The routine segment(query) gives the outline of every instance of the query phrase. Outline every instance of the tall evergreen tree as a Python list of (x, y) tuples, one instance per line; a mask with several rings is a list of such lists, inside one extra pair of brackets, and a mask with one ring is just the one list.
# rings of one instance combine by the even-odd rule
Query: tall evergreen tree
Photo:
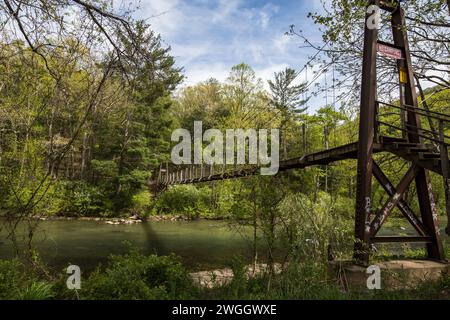
[(302, 83), (297, 85), (293, 83), (297, 77), (296, 71), (290, 68), (286, 68), (285, 70), (275, 73), (275, 77), (274, 81), (268, 81), (272, 97), (272, 104), (278, 109), (282, 116), (281, 131), (281, 142), (283, 149), (283, 156), (285, 160), (287, 158), (286, 135), (286, 127), (290, 120), (294, 119), (296, 115), (303, 113), (308, 109), (304, 106), (308, 100), (301, 98), (306, 89), (306, 83)]

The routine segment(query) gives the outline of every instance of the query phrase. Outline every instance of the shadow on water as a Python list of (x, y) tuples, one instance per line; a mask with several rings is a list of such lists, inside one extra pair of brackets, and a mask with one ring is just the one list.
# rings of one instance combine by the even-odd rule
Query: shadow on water
[(152, 226), (152, 224), (147, 221), (142, 221), (144, 222), (140, 223), (141, 226), (146, 239), (145, 243), (146, 245), (144, 249), (146, 253), (152, 254), (161, 255), (167, 254), (167, 251), (165, 247)]

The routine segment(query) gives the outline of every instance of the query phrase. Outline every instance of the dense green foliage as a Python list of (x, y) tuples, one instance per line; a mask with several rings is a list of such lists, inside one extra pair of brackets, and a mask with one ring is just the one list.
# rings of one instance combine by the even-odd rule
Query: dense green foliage
[(187, 272), (182, 265), (180, 259), (174, 256), (161, 257), (155, 256), (150, 256), (146, 257), (135, 252), (131, 252), (130, 254), (122, 256), (113, 256), (107, 268), (103, 271), (97, 271), (90, 275), (89, 279), (84, 283), (83, 290), (80, 292), (83, 299), (99, 299), (103, 300), (116, 299), (186, 299), (190, 297), (195, 293), (191, 290), (193, 286)]
[(202, 188), (197, 188), (191, 185), (181, 185), (170, 189), (159, 197), (155, 207), (157, 213), (162, 214), (184, 215), (190, 218), (207, 217), (211, 212), (211, 194), (210, 189), (206, 187)]
[(26, 300), (37, 299), (130, 300), (155, 299), (319, 299), (450, 299), (450, 277), (444, 274), (436, 281), (419, 282), (416, 287), (405, 289), (358, 290), (344, 291), (337, 280), (330, 276), (324, 263), (309, 260), (292, 262), (282, 273), (275, 276), (265, 274), (252, 278), (246, 277), (243, 262), (238, 258), (229, 263), (235, 277), (229, 282), (209, 289), (200, 287), (194, 283), (178, 257), (174, 256), (145, 256), (133, 250), (122, 256), (112, 256), (107, 266), (96, 271), (89, 275), (82, 275), (82, 284), (79, 290), (68, 290), (66, 286), (66, 276), (63, 272), (58, 278), (50, 279), (25, 272), (23, 266), (17, 261), (0, 261), (0, 299), (22, 299)]
[[(33, 209), (34, 214), (92, 215), (117, 213), (132, 206), (132, 197), (142, 189), (159, 160), (167, 154), (172, 122), (168, 112), (173, 102), (169, 96), (182, 78), (168, 50), (161, 47), (159, 38), (149, 33), (149, 53), (152, 61), (160, 66), (155, 70), (149, 70), (145, 64), (135, 71), (133, 83), (124, 83), (120, 78), (120, 74), (114, 74), (102, 82), (96, 74), (99, 70), (83, 70), (82, 60), (69, 64), (65, 61), (81, 54), (69, 46), (75, 53), (68, 53), (52, 63), (65, 67), (60, 83), (48, 76), (42, 62), (20, 43), (12, 45), (0, 44), (0, 51), (3, 56), (0, 71), (6, 76), (2, 77), (0, 112), (3, 118), (0, 122), (1, 134), (0, 148), (1, 152), (0, 170), (1, 174), (1, 206), (3, 210), (10, 210), (18, 207), (18, 201), (26, 203), (36, 190), (45, 199), (61, 200), (61, 206), (56, 205), (48, 206), (48, 201), (38, 201)], [(102, 85), (99, 101), (93, 102), (82, 98), (91, 95), (92, 86), (99, 81)], [(84, 59), (89, 61), (95, 58), (84, 52)], [(95, 103), (95, 107), (86, 111), (86, 104)], [(43, 182), (44, 188), (38, 188)]]

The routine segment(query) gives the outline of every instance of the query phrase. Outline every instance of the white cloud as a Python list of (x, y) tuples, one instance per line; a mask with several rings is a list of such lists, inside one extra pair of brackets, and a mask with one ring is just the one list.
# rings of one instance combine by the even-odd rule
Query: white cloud
[(141, 15), (143, 19), (148, 18), (148, 21), (157, 32), (162, 34), (166, 37), (170, 36), (173, 32), (177, 32), (179, 28), (180, 24), (182, 24), (184, 20), (184, 15), (179, 9), (180, 4), (178, 0), (146, 0), (142, 2), (142, 8), (140, 12), (140, 17)]
[(220, 0), (217, 9), (213, 12), (211, 21), (214, 23), (227, 22), (228, 18), (236, 12), (238, 11), (241, 1), (239, 0)]
[(187, 73), (186, 78), (184, 84), (190, 86), (188, 85), (193, 85), (197, 83), (205, 81), (211, 78), (214, 78), (221, 82), (226, 80), (228, 76), (231, 69), (232, 65), (227, 65), (223, 63), (209, 63), (207, 64), (197, 64), (194, 68), (190, 68)]
[[(299, 40), (283, 34), (288, 30), (290, 24), (299, 24), (306, 28), (309, 34), (316, 36), (313, 29), (308, 27), (306, 13), (320, 7), (320, 0), (314, 0), (312, 5), (310, 1), (300, 2), (298, 6), (289, 6), (290, 2), (270, 2), (262, 3), (245, 0), (218, 0), (214, 1), (204, 0), (142, 0), (142, 11), (138, 14), (140, 18), (154, 16), (148, 20), (156, 32), (161, 34), (165, 42), (172, 47), (172, 53), (175, 57), (178, 66), (183, 67), (186, 77), (184, 85), (192, 85), (213, 77), (220, 81), (226, 80), (232, 66), (242, 62), (248, 63), (262, 80), (267, 89), (267, 79), (273, 79), (273, 74), (289, 66), (297, 70), (301, 69), (306, 61), (308, 52), (298, 48)], [(300, 75), (298, 82), (305, 78)]]
[(275, 36), (272, 41), (273, 41), (274, 47), (281, 53), (285, 53), (286, 50), (288, 45), (292, 42), (292, 37), (284, 34), (283, 34)]
[(255, 72), (257, 76), (263, 80), (264, 87), (268, 90), (268, 85), (267, 81), (273, 79), (274, 77), (274, 73), (283, 70), (288, 67), (290, 67), (286, 64), (282, 63), (283, 64), (275, 64), (259, 69), (255, 69)]
[(201, 58), (204, 56), (209, 54), (212, 46), (212, 44), (208, 42), (201, 43), (176, 44), (172, 48), (181, 55), (180, 55), (175, 58), (184, 65), (188, 65), (196, 60)]
[(269, 25), (271, 19), (273, 15), (277, 13), (279, 11), (279, 7), (270, 3), (268, 3), (261, 9), (259, 13), (260, 19), (260, 24), (263, 29), (266, 29)]

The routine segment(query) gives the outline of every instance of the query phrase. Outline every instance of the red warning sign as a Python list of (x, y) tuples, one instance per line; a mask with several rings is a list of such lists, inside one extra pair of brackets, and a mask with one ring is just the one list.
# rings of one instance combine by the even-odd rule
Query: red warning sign
[(382, 43), (377, 43), (377, 51), (381, 54), (390, 58), (397, 59), (402, 59), (402, 50), (395, 47), (390, 46)]

